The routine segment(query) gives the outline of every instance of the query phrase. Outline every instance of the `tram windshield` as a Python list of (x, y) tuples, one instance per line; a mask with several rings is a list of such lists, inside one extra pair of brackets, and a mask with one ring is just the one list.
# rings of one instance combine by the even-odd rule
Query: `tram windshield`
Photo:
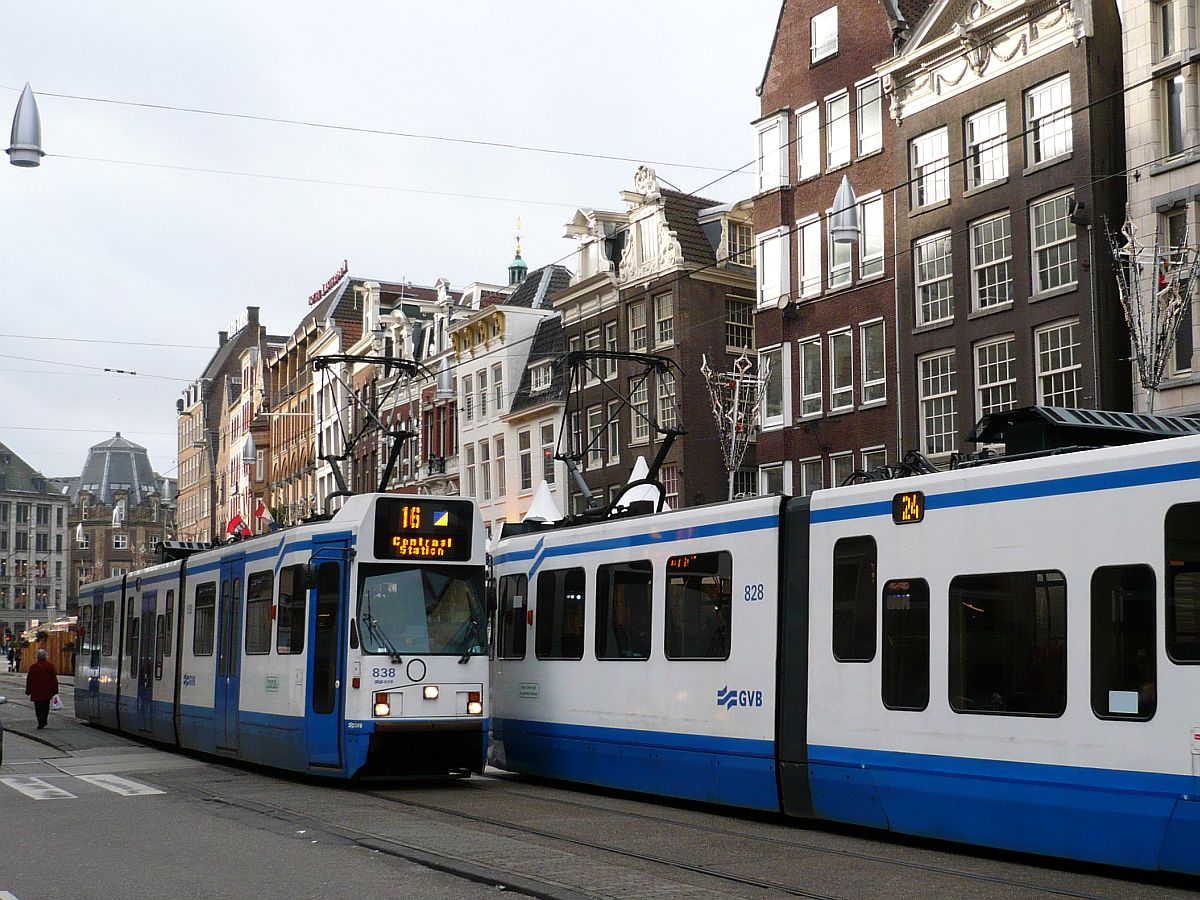
[(373, 654), (419, 654), (470, 655), (485, 653), (485, 614), (482, 600), (483, 576), (478, 569), (462, 566), (417, 567), (413, 566), (363, 565), (360, 570), (357, 621), (363, 652)]

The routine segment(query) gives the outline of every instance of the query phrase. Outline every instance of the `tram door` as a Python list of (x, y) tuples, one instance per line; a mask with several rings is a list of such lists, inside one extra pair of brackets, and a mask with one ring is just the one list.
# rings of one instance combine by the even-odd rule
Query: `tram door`
[(214, 704), (214, 730), (217, 748), (237, 750), (239, 746), (237, 730), (239, 713), (242, 604), (243, 600), (244, 554), (222, 562), (219, 601), (218, 654)]
[(342, 636), (346, 590), (346, 574), (341, 551), (335, 557), (331, 551), (345, 549), (345, 542), (314, 542), (315, 603), (311, 603), (310, 629), (313, 636), (308, 664), (306, 721), (308, 759), (311, 766), (339, 768), (342, 764), (341, 749), (343, 650), (344, 640)]
[(93, 720), (98, 720), (100, 715), (100, 677), (103, 619), (103, 592), (97, 590), (93, 596), (91, 612), (91, 628), (88, 637), (87, 682), (87, 714)]
[(143, 732), (152, 732), (152, 725), (153, 652), (155, 636), (155, 615), (157, 604), (157, 590), (142, 592), (141, 599), (140, 645), (138, 649), (139, 660), (137, 670), (137, 717), (139, 730)]

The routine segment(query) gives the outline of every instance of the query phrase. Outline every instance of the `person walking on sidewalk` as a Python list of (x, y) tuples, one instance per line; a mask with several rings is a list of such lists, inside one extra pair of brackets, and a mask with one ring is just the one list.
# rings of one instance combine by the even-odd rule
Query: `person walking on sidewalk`
[(60, 691), (55, 667), (48, 661), (46, 649), (39, 649), (36, 654), (37, 660), (28, 670), (25, 692), (33, 700), (37, 719), (37, 730), (46, 728), (52, 698)]
[(7, 651), (8, 671), (10, 674), (16, 670), (16, 651), (14, 647), (10, 646)]

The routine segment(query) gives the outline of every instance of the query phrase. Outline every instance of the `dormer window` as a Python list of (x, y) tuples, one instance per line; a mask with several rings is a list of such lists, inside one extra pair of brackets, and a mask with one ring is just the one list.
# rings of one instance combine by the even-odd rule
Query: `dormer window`
[(832, 56), (838, 52), (838, 10), (835, 6), (812, 17), (811, 22), (811, 62), (815, 64), (826, 58)]
[(552, 368), (550, 362), (544, 362), (534, 366), (531, 370), (531, 391), (536, 393), (549, 389), (552, 381)]
[(753, 231), (751, 225), (747, 224), (726, 220), (727, 259), (730, 263), (751, 267), (754, 263), (753, 258), (754, 244)]

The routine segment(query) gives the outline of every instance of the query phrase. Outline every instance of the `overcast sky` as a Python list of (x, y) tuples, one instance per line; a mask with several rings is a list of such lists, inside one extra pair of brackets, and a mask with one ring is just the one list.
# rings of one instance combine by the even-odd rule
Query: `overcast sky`
[[(216, 334), (253, 304), (272, 333), (290, 333), (308, 309), (307, 298), (348, 258), (352, 275), (424, 283), (505, 282), (517, 216), (524, 218), (524, 256), (531, 268), (558, 260), (573, 248), (561, 236), (575, 206), (622, 209), (617, 192), (631, 187), (635, 164), (217, 117), (47, 96), (59, 94), (563, 149), (653, 161), (662, 179), (690, 191), (721, 174), (679, 164), (734, 169), (752, 159), (758, 86), (773, 33), (780, 0), (614, 0), (589, 4), (463, 0), (443, 3), (183, 0), (162, 3), (57, 1), (0, 4), (0, 137), (6, 142), (19, 88), (28, 80), (39, 95), (46, 158), (37, 170), (0, 164), (0, 246), (4, 298), (0, 329), (0, 440), (48, 476), (79, 475), (89, 447), (118, 431), (148, 448), (156, 471), (175, 475), (175, 400), (215, 350)], [(468, 199), (389, 190), (181, 171), (143, 164), (210, 169), (500, 198)], [(752, 194), (752, 174), (729, 177), (703, 193), (723, 202)], [(37, 339), (46, 337), (193, 345), (167, 348)], [(138, 371), (138, 377), (103, 374), (104, 367)]]

